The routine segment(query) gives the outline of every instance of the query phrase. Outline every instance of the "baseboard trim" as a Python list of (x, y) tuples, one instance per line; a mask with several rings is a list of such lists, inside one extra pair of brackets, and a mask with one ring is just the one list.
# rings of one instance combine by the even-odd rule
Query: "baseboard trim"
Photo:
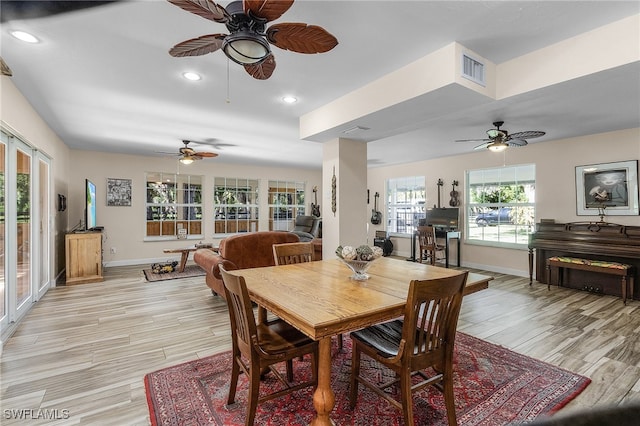
[(522, 270), (510, 268), (506, 268), (500, 267), (493, 265), (489, 265), (479, 264), (475, 263), (463, 262), (462, 267), (482, 270), (510, 275), (528, 278), (529, 274), (527, 270)]
[(131, 259), (103, 262), (103, 267), (125, 266), (140, 265), (158, 263), (168, 262), (174, 260), (180, 260), (178, 256), (178, 258), (174, 257), (169, 257), (138, 259)]

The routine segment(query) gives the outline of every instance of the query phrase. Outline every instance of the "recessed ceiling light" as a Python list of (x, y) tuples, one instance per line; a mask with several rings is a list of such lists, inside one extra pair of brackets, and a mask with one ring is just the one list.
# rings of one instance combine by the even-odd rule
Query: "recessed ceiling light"
[(197, 81), (201, 80), (202, 77), (198, 74), (194, 72), (185, 72), (182, 74), (184, 78), (189, 80), (192, 81)]
[(284, 96), (282, 99), (283, 102), (290, 104), (297, 102), (297, 98), (293, 96)]
[(16, 38), (22, 41), (29, 43), (38, 43), (39, 39), (31, 34), (23, 31), (16, 30), (11, 32), (11, 35)]

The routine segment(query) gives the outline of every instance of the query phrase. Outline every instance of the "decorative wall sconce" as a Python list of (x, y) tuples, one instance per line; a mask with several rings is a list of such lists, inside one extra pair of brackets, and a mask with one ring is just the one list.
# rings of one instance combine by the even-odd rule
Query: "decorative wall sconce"
[(62, 212), (66, 210), (67, 206), (67, 201), (66, 196), (62, 195), (63, 194), (58, 194), (58, 206), (57, 210), (60, 212)]

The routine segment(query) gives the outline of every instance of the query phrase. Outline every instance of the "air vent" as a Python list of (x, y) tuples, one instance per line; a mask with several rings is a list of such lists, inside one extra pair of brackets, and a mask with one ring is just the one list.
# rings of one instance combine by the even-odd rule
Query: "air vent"
[(367, 127), (358, 126), (356, 126), (342, 131), (343, 134), (349, 134), (362, 131), (369, 130), (371, 129)]
[(462, 76), (483, 86), (485, 86), (485, 81), (484, 64), (470, 57), (463, 53), (462, 60)]

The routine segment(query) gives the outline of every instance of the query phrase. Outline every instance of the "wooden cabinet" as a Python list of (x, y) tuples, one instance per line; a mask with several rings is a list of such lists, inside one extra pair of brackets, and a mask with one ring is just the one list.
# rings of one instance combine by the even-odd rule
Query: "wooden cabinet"
[(66, 270), (66, 284), (71, 285), (103, 281), (102, 266), (102, 234), (99, 232), (88, 232), (84, 233), (70, 233), (65, 236)]

